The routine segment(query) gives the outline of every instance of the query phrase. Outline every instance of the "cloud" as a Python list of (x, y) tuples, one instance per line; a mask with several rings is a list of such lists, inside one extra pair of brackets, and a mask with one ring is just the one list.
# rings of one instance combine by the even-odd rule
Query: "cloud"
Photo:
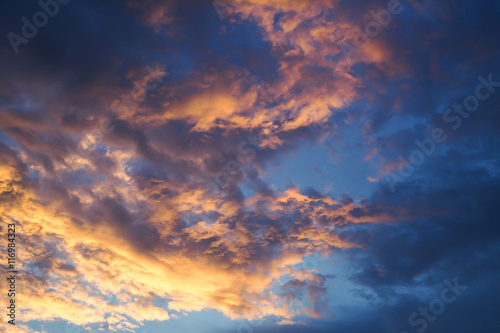
[[(54, 179), (50, 188), (40, 191), (44, 179), (30, 180), (29, 170), (36, 170), (36, 162), (30, 160), (23, 169), (20, 155), (5, 148), (11, 162), (2, 169), (2, 189), (11, 203), (3, 206), (0, 215), (4, 221), (16, 220), (25, 237), (18, 244), (25, 254), (20, 268), (25, 300), (30, 304), (23, 316), (24, 320), (47, 320), (64, 319), (80, 325), (106, 321), (115, 328), (151, 320), (167, 320), (171, 314), (152, 303), (154, 299), (165, 299), (169, 311), (184, 312), (216, 309), (232, 318), (257, 318), (274, 315), (288, 319), (301, 312), (314, 317), (321, 316), (325, 300), (324, 278), (292, 268), (302, 262), (304, 256), (319, 251), (325, 252), (360, 246), (337, 236), (335, 229), (337, 224), (378, 219), (371, 217), (358, 218), (349, 212), (357, 208), (351, 201), (343, 203), (328, 197), (309, 197), (292, 188), (284, 192), (274, 193), (272, 197), (257, 194), (242, 201), (211, 197), (203, 188), (164, 179), (151, 179), (146, 183), (127, 175), (127, 162), (131, 153), (108, 151), (107, 156), (115, 160), (112, 169), (102, 173), (91, 165), (72, 166), (72, 173), (82, 169), (93, 180), (103, 175), (107, 179), (100, 182), (65, 182), (64, 188)], [(292, 310), (292, 304), (299, 302), (298, 290), (286, 296), (273, 291), (281, 276), (289, 276), (305, 286), (306, 296), (311, 302), (310, 309)], [(114, 295), (120, 305), (113, 305), (109, 295)], [(134, 318), (131, 322), (123, 318)], [(60, 186), (62, 193), (55, 189)]]
[[(407, 1), (403, 14), (349, 62), (338, 45), (353, 38), (381, 3), (373, 1), (291, 1), (234, 0), (222, 23), (210, 3), (162, 1), (73, 2), (15, 57), (9, 45), (1, 45), (4, 83), (0, 84), (0, 213), (3, 232), (7, 223), (16, 222), (22, 256), (18, 262), (23, 303), (20, 315), (24, 322), (68, 321), (80, 325), (107, 323), (111, 330), (136, 331), (155, 321), (166, 321), (213, 309), (230, 319), (268, 319), (276, 324), (261, 331), (326, 331), (328, 326), (347, 332), (398, 330), (421, 300), (420, 288), (429, 291), (452, 273), (480, 286), (475, 294), (464, 298), (478, 305), (483, 295), (489, 304), (496, 304), (488, 290), (498, 271), (497, 208), (498, 187), (498, 96), (494, 95), (419, 169), (392, 194), (383, 183), (385, 173), (396, 170), (398, 156), (414, 149), (414, 139), (424, 139), (431, 128), (442, 126), (442, 110), (473, 91), (477, 76), (498, 72), (498, 45), (495, 34), (497, 6), (492, 0), (470, 5)], [(350, 154), (362, 156), (360, 164), (371, 166), (368, 182), (381, 185), (364, 200), (304, 186), (279, 188), (265, 172), (285, 154), (294, 150), (305, 141), (326, 144), (334, 156), (334, 177), (356, 178), (358, 167), (349, 165), (344, 175), (337, 166)], [(347, 294), (371, 310), (349, 305), (338, 308), (346, 296), (332, 288), (335, 277), (321, 270), (335, 268), (346, 265)], [(36, 6), (22, 8), (9, 4), (3, 15), (7, 30), (19, 29), (20, 18)], [(229, 161), (238, 161), (242, 171), (224, 186), (214, 185), (214, 174), (227, 171)], [(148, 66), (168, 75), (154, 91), (142, 87)], [(319, 253), (329, 258), (340, 256), (343, 260), (313, 269), (304, 269), (305, 258)], [(113, 102), (133, 92), (139, 102), (128, 109), (113, 110)], [(330, 167), (330, 156), (325, 156), (321, 166), (310, 160), (313, 171)], [(102, 120), (110, 119), (113, 131), (102, 132)], [(463, 319), (468, 310), (457, 304), (456, 316)], [(485, 333), (494, 326), (475, 322)], [(296, 182), (301, 185), (308, 181), (306, 174)], [(31, 327), (19, 326), (17, 330), (34, 331)], [(437, 322), (435, 329), (447, 330)], [(347, 154), (342, 147), (354, 147)]]

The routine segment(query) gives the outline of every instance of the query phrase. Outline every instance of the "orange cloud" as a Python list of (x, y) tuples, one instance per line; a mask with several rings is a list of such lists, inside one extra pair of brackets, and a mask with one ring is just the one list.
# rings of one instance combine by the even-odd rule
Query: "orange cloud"
[[(296, 300), (287, 300), (275, 293), (274, 288), (283, 275), (315, 284), (319, 283), (316, 276), (294, 268), (306, 256), (314, 253), (360, 246), (344, 240), (335, 234), (336, 223), (369, 221), (376, 222), (384, 217), (355, 218), (348, 213), (357, 206), (353, 203), (341, 203), (330, 198), (311, 199), (292, 187), (274, 198), (254, 195), (241, 202), (208, 196), (200, 187), (177, 183), (174, 188), (168, 181), (157, 181), (147, 186), (137, 184), (125, 173), (126, 164), (119, 162), (130, 155), (123, 151), (119, 153), (108, 152), (115, 160), (114, 178), (90, 185), (85, 192), (69, 189), (66, 197), (51, 197), (53, 192), (41, 192), (27, 180), (16, 156), (5, 155), (7, 163), (0, 165), (0, 180), (3, 204), (0, 209), (0, 216), (3, 221), (17, 220), (19, 233), (23, 235), (17, 243), (23, 250), (18, 263), (21, 274), (24, 320), (49, 320), (64, 319), (79, 325), (107, 322), (111, 328), (133, 331), (135, 326), (148, 321), (169, 319), (172, 311), (182, 313), (207, 309), (215, 309), (234, 319), (243, 317), (256, 319), (271, 315), (289, 319), (301, 313), (318, 316), (321, 312), (293, 307)], [(112, 196), (133, 216), (141, 206), (152, 212), (137, 222), (125, 222), (128, 218), (123, 212), (114, 220), (120, 210), (102, 205), (103, 200), (109, 203)], [(128, 230), (149, 230), (159, 237), (148, 245), (148, 235), (145, 239)], [(299, 219), (287, 226), (281, 217), (292, 211)], [(247, 213), (267, 223), (257, 225), (247, 222)], [(153, 298), (164, 299), (164, 307), (153, 306)], [(80, 168), (79, 164), (68, 163), (66, 167)], [(98, 172), (89, 164), (88, 173)], [(49, 195), (43, 201), (39, 194)], [(118, 303), (111, 302), (111, 294)], [(205, 219), (216, 213), (215, 218)]]

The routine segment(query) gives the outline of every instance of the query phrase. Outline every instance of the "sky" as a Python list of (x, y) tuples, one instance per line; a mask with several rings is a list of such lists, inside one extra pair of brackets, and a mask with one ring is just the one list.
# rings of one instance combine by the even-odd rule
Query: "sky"
[[(43, 0), (5, 2), (0, 13), (0, 231), (2, 248), (0, 299), (2, 309), (0, 332), (25, 333), (82, 333), (86, 332), (191, 333), (499, 333), (500, 280), (500, 172), (500, 43), (500, 2), (455, 0), (155, 0)], [(9, 248), (15, 248), (14, 274), (8, 264)], [(10, 275), (15, 274), (15, 295), (9, 295)], [(7, 312), (11, 303), (15, 303), (15, 321)]]

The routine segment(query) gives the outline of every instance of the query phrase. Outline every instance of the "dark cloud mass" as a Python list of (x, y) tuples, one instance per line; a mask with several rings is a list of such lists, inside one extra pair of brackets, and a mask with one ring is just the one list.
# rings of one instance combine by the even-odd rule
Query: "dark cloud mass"
[[(224, 332), (277, 333), (281, 332), (404, 333), (416, 332), (499, 333), (500, 226), (500, 157), (498, 148), (500, 141), (500, 5), (499, 1), (332, 0), (110, 1), (42, 0), (38, 2), (5, 2), (0, 15), (0, 231), (7, 245), (9, 224), (16, 224), (16, 326), (3, 314), (0, 332)], [(3, 266), (0, 299), (4, 308), (10, 303), (7, 266)]]

